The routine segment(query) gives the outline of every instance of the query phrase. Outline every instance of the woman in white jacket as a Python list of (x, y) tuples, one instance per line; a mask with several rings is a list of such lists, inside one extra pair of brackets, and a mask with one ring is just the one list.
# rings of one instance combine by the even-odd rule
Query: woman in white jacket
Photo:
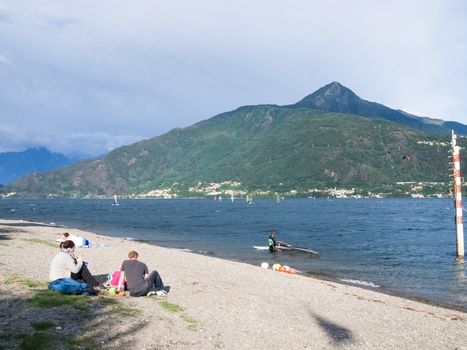
[(104, 288), (89, 271), (85, 263), (82, 256), (75, 257), (74, 255), (75, 245), (73, 241), (67, 240), (60, 244), (61, 251), (54, 257), (51, 263), (49, 277), (49, 281), (54, 281), (63, 278), (71, 278), (75, 280), (82, 280), (87, 283), (88, 287), (100, 290)]

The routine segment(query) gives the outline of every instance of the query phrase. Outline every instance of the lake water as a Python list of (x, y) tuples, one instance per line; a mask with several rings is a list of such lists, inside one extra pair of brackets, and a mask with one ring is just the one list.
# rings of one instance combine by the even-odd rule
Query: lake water
[[(307, 199), (285, 200), (278, 203), (272, 200), (257, 200), (251, 205), (242, 200), (231, 201), (197, 200), (121, 200), (119, 206), (112, 206), (112, 200), (32, 200), (0, 199), (0, 217), (6, 219), (24, 219), (83, 229), (106, 235), (142, 239), (161, 246), (192, 250), (196, 252), (258, 265), (262, 262), (285, 264), (307, 273), (318, 274), (329, 278), (367, 286), (372, 289), (454, 306), (467, 310), (467, 280), (465, 264), (455, 260), (455, 229), (453, 217), (453, 203), (451, 199), (360, 199), (356, 200), (340, 199)], [(299, 246), (306, 247), (319, 252), (319, 256), (302, 253), (290, 253), (280, 252), (272, 254), (265, 250), (256, 250), (252, 246), (266, 246), (268, 234), (272, 228), (277, 229), (277, 239)]]

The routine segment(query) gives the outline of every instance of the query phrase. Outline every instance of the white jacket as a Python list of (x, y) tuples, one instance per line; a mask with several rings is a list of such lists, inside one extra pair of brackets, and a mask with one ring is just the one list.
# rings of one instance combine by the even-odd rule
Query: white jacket
[(53, 259), (51, 263), (49, 277), (49, 281), (53, 281), (57, 279), (64, 278), (70, 278), (72, 273), (77, 273), (81, 270), (83, 262), (79, 260), (76, 264), (70, 254), (62, 251), (57, 254)]

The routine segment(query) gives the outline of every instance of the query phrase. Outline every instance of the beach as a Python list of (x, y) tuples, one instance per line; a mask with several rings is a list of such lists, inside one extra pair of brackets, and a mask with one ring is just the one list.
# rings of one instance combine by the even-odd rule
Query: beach
[[(31, 324), (34, 319), (52, 318), (57, 335), (90, 337), (104, 348), (165, 349), (434, 349), (467, 349), (467, 316), (465, 312), (436, 306), (356, 287), (299, 275), (293, 275), (238, 262), (229, 261), (175, 249), (170, 249), (121, 238), (103, 236), (84, 231), (22, 221), (0, 220), (0, 292), (0, 326), (4, 333), (23, 332), (35, 332)], [(55, 240), (65, 232), (90, 239), (96, 247), (77, 249), (76, 253), (83, 255), (91, 272), (103, 280), (107, 274), (118, 269), (130, 250), (137, 250), (141, 261), (147, 264), (150, 270), (157, 270), (170, 290), (168, 297), (148, 297), (134, 298), (126, 296), (115, 299), (119, 306), (137, 309), (141, 313), (131, 317), (107, 317), (103, 307), (84, 319), (75, 317), (72, 310), (38, 310), (24, 302), (34, 292), (11, 280), (47, 281), (50, 262), (59, 249)]]

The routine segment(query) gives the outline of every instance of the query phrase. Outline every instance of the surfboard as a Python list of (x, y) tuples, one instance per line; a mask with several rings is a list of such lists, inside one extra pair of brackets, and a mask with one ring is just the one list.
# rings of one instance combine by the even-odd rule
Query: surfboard
[(253, 246), (254, 249), (261, 250), (267, 250), (270, 248), (267, 246)]
[[(280, 245), (282, 246), (278, 246), (278, 251), (298, 251), (306, 253), (314, 254), (319, 255), (319, 252), (311, 250), (311, 249), (301, 247), (297, 247), (289, 245)], [(259, 250), (267, 250), (270, 248), (267, 246), (253, 246), (254, 249)]]

